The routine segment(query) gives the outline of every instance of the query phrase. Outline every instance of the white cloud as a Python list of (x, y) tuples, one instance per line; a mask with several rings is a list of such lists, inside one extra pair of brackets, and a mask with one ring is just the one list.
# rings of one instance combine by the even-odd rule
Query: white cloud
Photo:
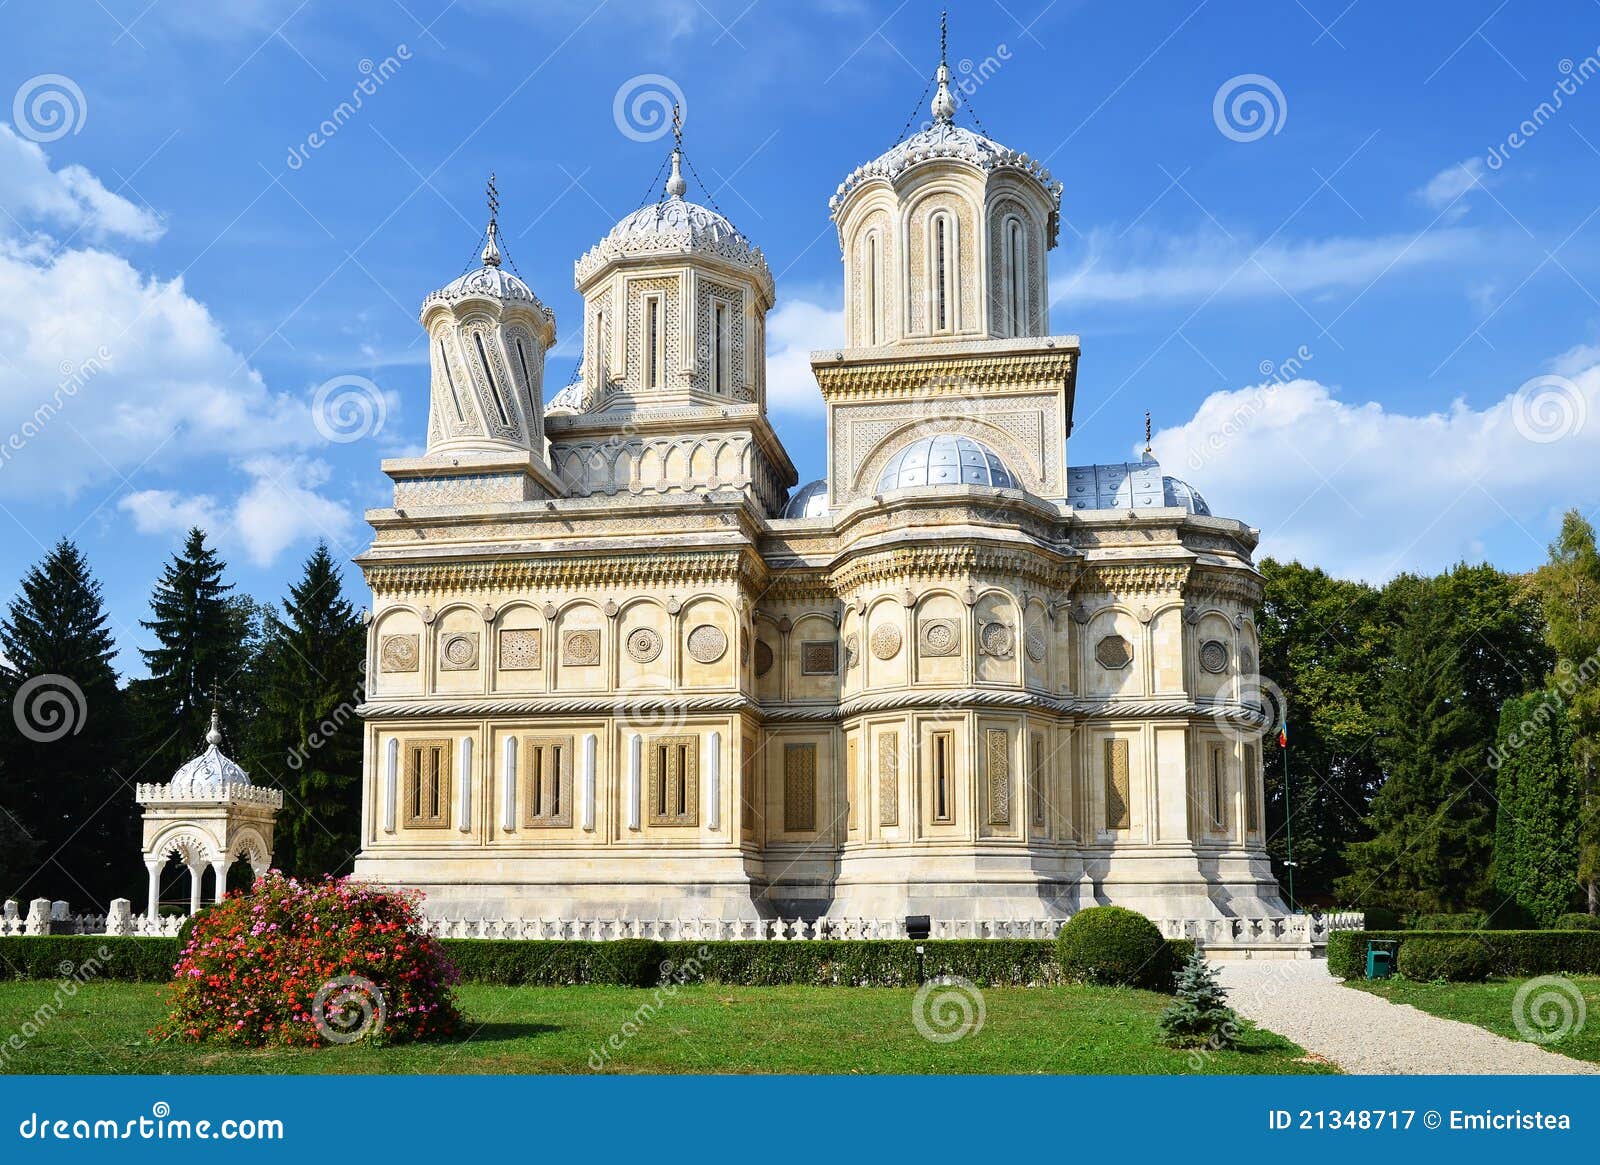
[[(44, 151), (0, 124), (0, 202), (11, 217), (0, 217), (0, 366), (0, 500), (69, 501), (89, 489), (110, 490), (128, 479), (181, 474), (206, 485), (191, 489), (136, 488), (119, 503), (141, 532), (164, 533), (196, 525), (232, 535), (252, 560), (265, 564), (298, 538), (346, 533), (353, 523), (345, 507), (325, 494), (330, 475), (321, 463), (303, 459), (302, 450), (322, 443), (310, 416), (308, 398), (273, 392), (230, 341), (205, 305), (188, 294), (181, 277), (165, 281), (147, 274), (104, 245), (109, 239), (149, 240), (162, 233), (157, 218), (113, 193), (81, 166), (52, 171)], [(231, 493), (230, 468), (243, 473), (239, 497), (225, 503), (215, 495)], [(71, 231), (70, 245), (60, 246), (43, 229)]]
[(242, 469), (252, 478), (249, 486), (232, 504), (224, 503), (211, 494), (184, 495), (172, 490), (152, 489), (137, 491), (119, 499), (119, 508), (130, 515), (140, 533), (155, 535), (180, 535), (196, 525), (203, 529), (226, 548), (237, 547), (256, 565), (269, 566), (286, 549), (301, 542), (325, 538), (336, 545), (353, 532), (354, 517), (345, 506), (316, 492), (331, 479), (331, 469), (323, 462), (301, 458), (256, 457), (243, 462)]
[(1137, 234), (1124, 238), (1099, 230), (1088, 235), (1086, 256), (1075, 269), (1051, 280), (1052, 301), (1070, 304), (1200, 300), (1213, 296), (1231, 299), (1288, 293), (1297, 295), (1339, 288), (1362, 288), (1389, 272), (1461, 259), (1472, 253), (1477, 237), (1471, 230), (1444, 228), (1419, 233), (1260, 244), (1212, 233), (1179, 237)]
[(821, 415), (826, 409), (810, 365), (811, 350), (840, 346), (844, 340), (844, 314), (842, 308), (830, 308), (802, 299), (788, 299), (781, 302), (767, 320), (767, 399), (770, 412)]
[(0, 219), (0, 233), (7, 233), (37, 223), (68, 230), (95, 241), (118, 236), (146, 243), (159, 238), (165, 229), (155, 215), (105, 188), (91, 172), (74, 164), (53, 172), (42, 146), (19, 137), (10, 126), (0, 122), (0, 204), (10, 219)]
[[(1339, 400), (1326, 385), (1305, 379), (1211, 394), (1187, 424), (1157, 433), (1153, 446), (1166, 471), (1192, 481), (1219, 515), (1235, 516), (1262, 529), (1261, 554), (1307, 562), (1346, 576), (1381, 581), (1402, 570), (1439, 570), (1462, 558), (1481, 559), (1491, 545), (1534, 560), (1541, 558), (1553, 518), (1566, 508), (1600, 503), (1600, 482), (1591, 471), (1600, 460), (1600, 365), (1592, 363), (1565, 380), (1549, 376), (1532, 382), (1479, 411), (1458, 400), (1445, 412), (1416, 416), (1392, 412), (1375, 402), (1353, 404)], [(1555, 440), (1535, 441), (1525, 433), (1566, 433)]]
[(1415, 196), (1432, 211), (1443, 215), (1443, 222), (1455, 223), (1467, 213), (1469, 205), (1464, 196), (1472, 189), (1480, 184), (1484, 173), (1484, 161), (1480, 158), (1474, 157), (1447, 167), (1439, 172), (1424, 186), (1415, 192)]

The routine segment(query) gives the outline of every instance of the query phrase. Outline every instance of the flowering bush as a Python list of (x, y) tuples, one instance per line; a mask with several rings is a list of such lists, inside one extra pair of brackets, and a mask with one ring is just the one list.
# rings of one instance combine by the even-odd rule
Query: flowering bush
[(462, 1021), (449, 988), (458, 976), (435, 940), (419, 932), (416, 896), (343, 879), (302, 882), (273, 871), (257, 879), (248, 894), (234, 894), (199, 915), (176, 965), (164, 1035), (195, 1041), (209, 1039), (254, 1046), (273, 1044), (312, 1046), (366, 1039), (378, 1043), (449, 1037), (460, 1031)]

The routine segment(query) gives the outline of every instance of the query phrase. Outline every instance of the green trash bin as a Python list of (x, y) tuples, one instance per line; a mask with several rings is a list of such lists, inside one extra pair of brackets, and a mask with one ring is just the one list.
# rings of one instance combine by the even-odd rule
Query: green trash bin
[(1366, 979), (1371, 980), (1391, 977), (1394, 973), (1398, 943), (1393, 941), (1375, 940), (1369, 942), (1366, 965)]

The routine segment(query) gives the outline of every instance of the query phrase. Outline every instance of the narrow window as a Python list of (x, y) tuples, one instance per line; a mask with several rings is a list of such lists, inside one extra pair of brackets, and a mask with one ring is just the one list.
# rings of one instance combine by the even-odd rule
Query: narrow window
[(597, 310), (595, 318), (595, 332), (594, 373), (590, 378), (591, 387), (597, 387), (605, 385), (608, 367), (605, 311)]
[(941, 332), (948, 330), (947, 273), (948, 219), (943, 214), (935, 217), (935, 240), (934, 253), (935, 263), (934, 278), (935, 330)]
[(1027, 261), (1022, 226), (1018, 220), (1011, 219), (1007, 228), (1007, 272), (1009, 279), (1009, 288), (1010, 336), (1021, 336), (1025, 334), (1025, 322), (1028, 318), (1027, 291)]
[(756, 827), (756, 809), (758, 772), (756, 739), (746, 736), (743, 740), (743, 750), (741, 778), (742, 790), (742, 828), (746, 831), (754, 831)]
[(556, 737), (526, 737), (521, 739), (519, 752), (526, 756), (522, 783), (525, 790), (523, 826), (531, 829), (571, 827), (573, 738), (569, 736)]
[(817, 746), (813, 743), (785, 744), (784, 753), (783, 826), (785, 833), (816, 831)]
[(474, 332), (473, 336), (480, 359), (481, 366), (486, 377), (497, 412), (503, 425), (509, 427), (511, 422), (507, 412), (500, 388), (493, 374), (486, 353), (481, 334)]
[(439, 352), (452, 402), (458, 421), (466, 421), (458, 392), (442, 336), (439, 341)]
[(405, 812), (404, 827), (420, 829), (447, 828), (449, 823), (450, 769), (451, 745), (449, 741), (420, 741), (406, 746), (403, 801)]
[(645, 379), (647, 388), (659, 388), (662, 384), (663, 367), (661, 310), (662, 300), (659, 295), (650, 295), (645, 298), (646, 325), (645, 330)]
[(931, 738), (931, 754), (934, 818), (935, 822), (949, 822), (953, 820), (951, 788), (951, 768), (952, 734), (948, 732), (935, 732)]
[(1104, 741), (1104, 785), (1105, 829), (1110, 830), (1123, 830), (1131, 827), (1129, 740), (1115, 738)]
[(875, 346), (880, 343), (878, 295), (879, 281), (879, 252), (878, 237), (875, 232), (867, 236), (863, 269), (863, 305), (865, 329), (865, 339), (868, 346)]
[(727, 304), (716, 302), (713, 307), (713, 334), (711, 342), (712, 374), (713, 390), (720, 395), (727, 395), (728, 385)]
[(660, 826), (697, 826), (699, 793), (698, 776), (699, 738), (694, 736), (662, 738), (652, 742), (649, 781), (650, 824)]
[(1044, 753), (1045, 741), (1044, 735), (1034, 734), (1031, 739), (1031, 761), (1030, 770), (1032, 823), (1036, 826), (1044, 826), (1046, 822), (1045, 763)]
[(1261, 831), (1260, 810), (1260, 791), (1257, 752), (1254, 745), (1246, 745), (1244, 751), (1244, 765), (1242, 778), (1245, 784), (1246, 804), (1246, 829), (1255, 833)]
[(533, 388), (533, 383), (522, 340), (520, 336), (516, 341), (516, 349), (521, 370), (523, 383), (531, 396)]
[(1210, 751), (1210, 811), (1212, 829), (1219, 832), (1226, 828), (1225, 786), (1226, 768), (1224, 748), (1214, 745)]

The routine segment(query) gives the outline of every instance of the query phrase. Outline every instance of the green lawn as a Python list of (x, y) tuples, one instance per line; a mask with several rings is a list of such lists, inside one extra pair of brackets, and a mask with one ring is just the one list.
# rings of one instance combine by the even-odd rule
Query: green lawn
[[(1185, 1073), (1196, 1071), (1187, 1053), (1158, 1046), (1156, 1020), (1168, 998), (1144, 991), (1079, 987), (996, 988), (983, 991), (986, 1019), (983, 1028), (953, 1043), (930, 1043), (913, 1025), (911, 988), (683, 987), (616, 1052), (603, 1070), (630, 1073)], [(472, 1035), (459, 1043), (376, 1048), (361, 1045), (315, 1050), (236, 1050), (155, 1040), (147, 1033), (161, 1020), (164, 986), (101, 982), (87, 985), (20, 1052), (3, 1044), (55, 993), (53, 982), (2, 982), (0, 992), (0, 1071), (16, 1073), (586, 1073), (592, 1055), (653, 999), (653, 991), (597, 986), (555, 988), (463, 986), (458, 995)], [(1200, 1073), (1318, 1073), (1335, 1071), (1275, 1034), (1248, 1029), (1241, 1050), (1208, 1055)]]
[[(1525, 979), (1495, 979), (1485, 983), (1429, 983), (1394, 978), (1379, 981), (1348, 980), (1347, 986), (1379, 995), (1397, 1003), (1408, 1004), (1430, 1014), (1473, 1024), (1513, 1039), (1523, 1039), (1513, 1015), (1516, 994)], [(1550, 1050), (1578, 1059), (1600, 1063), (1600, 977), (1565, 977), (1583, 996), (1587, 1017), (1586, 1023), (1555, 1042), (1542, 1045)], [(1551, 1010), (1551, 1019), (1560, 1014)]]

